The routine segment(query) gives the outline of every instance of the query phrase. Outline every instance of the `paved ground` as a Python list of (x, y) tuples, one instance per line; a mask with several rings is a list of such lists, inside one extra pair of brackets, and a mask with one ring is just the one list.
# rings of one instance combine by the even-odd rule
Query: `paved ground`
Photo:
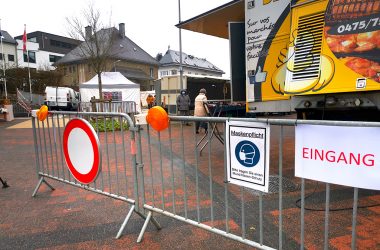
[[(32, 130), (28, 121), (24, 119), (17, 119), (11, 122), (0, 121), (0, 177), (6, 180), (11, 187), (0, 190), (0, 249), (191, 249), (249, 249), (245, 245), (163, 216), (155, 216), (163, 228), (158, 231), (150, 224), (142, 242), (137, 245), (136, 240), (143, 223), (142, 219), (134, 213), (121, 239), (113, 239), (130, 207), (125, 203), (55, 181), (48, 181), (56, 188), (53, 192), (43, 184), (36, 197), (32, 199), (31, 195), (37, 183)], [(329, 248), (334, 249), (350, 249), (351, 237), (350, 233), (352, 210), (341, 208), (352, 207), (352, 189), (332, 185), (331, 208), (339, 210), (330, 213), (330, 233)], [(358, 249), (380, 249), (380, 206), (372, 206), (380, 203), (380, 192), (359, 190), (360, 205), (357, 229), (358, 237)], [(305, 243), (306, 249), (323, 249), (323, 212), (313, 211), (324, 207), (324, 185), (307, 182), (306, 193), (311, 194), (307, 201), (306, 221)], [(299, 225), (300, 210), (296, 207), (296, 202), (299, 197), (299, 189), (286, 193), (284, 201), (284, 249), (298, 249), (300, 240)], [(265, 240), (269, 245), (277, 246), (278, 222), (277, 195), (270, 195), (265, 197)], [(284, 176), (297, 186), (300, 181), (292, 177), (294, 173), (292, 155), (294, 151), (294, 133), (291, 128), (285, 128), (284, 149)], [(277, 175), (278, 159), (278, 128), (273, 128), (271, 139), (271, 175)], [(213, 181), (216, 192), (223, 184), (223, 172), (214, 171)], [(224, 224), (224, 216), (219, 216), (220, 208), (216, 197), (216, 227)], [(255, 237), (256, 226), (252, 226), (256, 218), (251, 218), (253, 223), (247, 222), (247, 235)], [(230, 218), (231, 230), (238, 230), (240, 216)], [(231, 189), (232, 202), (240, 203), (238, 190)], [(193, 125), (185, 129), (185, 138), (191, 139), (193, 135)], [(223, 148), (219, 143), (213, 143), (214, 153), (222, 152)], [(205, 202), (200, 209), (202, 214), (208, 214), (209, 203)], [(254, 195), (245, 197), (247, 203), (254, 203), (256, 199)], [(220, 156), (211, 159), (217, 165), (223, 160)], [(189, 206), (189, 216), (193, 216), (195, 212), (194, 207)], [(207, 168), (199, 167), (201, 174), (207, 175)], [(194, 191), (194, 186), (189, 181), (188, 188), (190, 193)], [(179, 145), (175, 145), (173, 153), (180, 153)], [(189, 167), (196, 159), (189, 156), (188, 161)], [(169, 202), (170, 194), (164, 194)], [(177, 205), (181, 207), (180, 201), (176, 201)], [(241, 211), (237, 206), (237, 214)]]

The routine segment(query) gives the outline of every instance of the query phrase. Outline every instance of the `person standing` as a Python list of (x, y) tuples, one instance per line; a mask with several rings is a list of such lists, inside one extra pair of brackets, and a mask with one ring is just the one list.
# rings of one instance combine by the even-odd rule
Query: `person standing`
[[(203, 87), (202, 90), (201, 88), (198, 95), (195, 99), (194, 117), (206, 117), (207, 115), (206, 106), (207, 108), (207, 102), (206, 91)], [(196, 124), (196, 131), (197, 135), (199, 132), (199, 128), (202, 126), (205, 130), (206, 133), (207, 131), (207, 123), (197, 121)]]
[(152, 108), (154, 104), (155, 98), (150, 94), (149, 93), (146, 99), (146, 101), (148, 105), (148, 109)]
[[(190, 107), (190, 97), (187, 95), (186, 90), (181, 90), (180, 93), (180, 95), (178, 95), (176, 101), (178, 113), (178, 115), (183, 116), (187, 116), (189, 115)], [(186, 125), (190, 126), (190, 123), (186, 123)]]

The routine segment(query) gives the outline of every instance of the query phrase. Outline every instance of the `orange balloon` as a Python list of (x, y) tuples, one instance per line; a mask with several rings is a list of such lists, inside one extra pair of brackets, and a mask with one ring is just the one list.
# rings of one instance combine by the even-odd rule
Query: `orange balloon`
[(46, 105), (42, 105), (38, 111), (36, 113), (37, 117), (39, 121), (43, 121), (47, 118), (48, 112), (48, 107)]
[(162, 107), (158, 106), (153, 106), (155, 107), (150, 108), (146, 117), (146, 119), (147, 123), (157, 131), (161, 131), (169, 127), (169, 118), (167, 113)]

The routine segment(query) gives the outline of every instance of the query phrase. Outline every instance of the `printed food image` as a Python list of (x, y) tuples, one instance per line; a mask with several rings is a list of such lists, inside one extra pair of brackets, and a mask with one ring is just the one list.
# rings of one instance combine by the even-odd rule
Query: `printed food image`
[(365, 77), (370, 78), (378, 82), (380, 82), (380, 75), (377, 73), (380, 72), (380, 64), (376, 62), (367, 59), (356, 57), (346, 57), (341, 59), (344, 64), (351, 69)]
[(362, 1), (364, 0), (330, 0), (325, 17), (325, 22), (324, 35), (326, 43), (335, 56), (339, 59), (349, 68), (364, 77), (380, 82), (380, 19), (379, 15), (380, 7), (380, 0)]
[[(330, 35), (326, 32), (325, 35), (327, 43), (332, 52), (337, 53), (344, 53), (363, 52), (370, 51), (376, 49), (380, 49), (380, 30), (376, 31), (369, 32), (356, 34), (338, 35)], [(325, 31), (329, 30), (329, 27), (325, 27)]]

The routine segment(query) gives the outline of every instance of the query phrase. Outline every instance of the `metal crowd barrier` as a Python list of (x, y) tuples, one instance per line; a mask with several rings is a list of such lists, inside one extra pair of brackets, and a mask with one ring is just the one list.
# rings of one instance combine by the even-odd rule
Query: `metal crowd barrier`
[[(284, 148), (284, 141), (294, 137), (294, 127), (300, 124), (343, 126), (380, 127), (380, 123), (360, 122), (314, 121), (283, 119), (230, 118), (220, 117), (193, 117), (171, 116), (169, 128), (161, 132), (154, 131), (149, 125), (134, 124), (128, 115), (117, 113), (103, 113), (49, 112), (50, 116), (42, 123), (33, 117), (33, 130), (34, 134), (38, 184), (33, 193), (34, 197), (43, 182), (53, 189), (46, 179), (55, 180), (127, 202), (131, 207), (117, 235), (119, 238), (133, 211), (146, 220), (136, 241), (141, 241), (150, 221), (159, 229), (159, 223), (153, 218), (153, 214), (157, 214), (175, 219), (259, 249), (286, 249), (305, 248), (305, 240), (308, 234), (317, 234), (315, 228), (319, 226), (324, 229), (318, 244), (325, 249), (329, 249), (329, 231), (334, 225), (331, 221), (331, 193), (341, 192), (338, 186), (325, 183), (324, 190), (319, 190), (320, 194), (325, 194), (324, 218), (314, 220), (315, 213), (307, 211), (306, 201), (310, 194), (305, 194), (318, 182), (293, 177), (295, 171), (284, 173), (283, 163), (294, 160), (294, 149)], [(224, 140), (217, 140), (215, 132), (222, 137), (226, 134), (226, 120), (237, 121), (259, 122), (271, 125), (271, 153), (277, 152), (278, 160), (271, 157), (270, 184), (268, 194), (228, 183), (226, 171), (226, 156)], [(74, 117), (81, 117), (94, 123), (102, 148), (102, 170), (96, 181), (89, 185), (82, 185), (72, 177), (65, 164), (62, 151), (62, 135), (66, 122)], [(351, 248), (356, 249), (356, 228), (358, 213), (358, 188), (353, 188), (353, 208), (346, 213), (352, 213), (352, 223), (344, 227), (351, 235)], [(195, 124), (199, 121), (208, 123), (207, 145), (201, 146), (202, 135), (195, 134)], [(129, 131), (116, 131), (114, 123), (116, 121), (129, 124)], [(291, 190), (285, 190), (287, 178), (299, 183)], [(104, 133), (99, 131), (99, 127), (106, 127), (106, 119), (111, 120), (111, 124)], [(295, 208), (294, 202), (299, 196), (300, 208)], [(292, 212), (291, 216), (283, 217), (288, 210)], [(191, 122), (193, 126), (185, 126), (185, 122)], [(133, 173), (129, 179), (126, 173)], [(203, 155), (199, 154), (203, 147)]]
[[(73, 112), (61, 112), (51, 111), (45, 121), (41, 122), (34, 115), (32, 118), (37, 175), (39, 180), (32, 196), (36, 195), (42, 183), (44, 183), (53, 190), (53, 186), (46, 179), (50, 179), (54, 180), (103, 195), (126, 202), (131, 205), (129, 211), (117, 234), (116, 238), (120, 237), (133, 212), (145, 219), (145, 215), (141, 211), (139, 204), (136, 155), (133, 148), (135, 143), (135, 128), (131, 119), (127, 114), (115, 113), (85, 112), (87, 113)], [(69, 120), (76, 117), (85, 119), (91, 123), (98, 136), (101, 150), (101, 170), (97, 178), (94, 182), (87, 185), (82, 184), (75, 179), (70, 172), (65, 162), (63, 146), (63, 134), (65, 127)], [(159, 228), (158, 223), (152, 219), (153, 223)], [(125, 127), (125, 129), (120, 129), (120, 127)]]
[(79, 110), (82, 112), (97, 112), (103, 110), (102, 112), (127, 113), (126, 114), (137, 114), (136, 103), (132, 101), (113, 101), (111, 102), (96, 103), (86, 102), (81, 102), (79, 105)]
[[(143, 178), (143, 207), (148, 210), (147, 218), (137, 241), (141, 241), (150, 219), (153, 213), (162, 215), (190, 224), (214, 233), (243, 243), (259, 249), (286, 249), (305, 248), (305, 233), (316, 234), (316, 224), (307, 229), (305, 221), (316, 214), (305, 213), (306, 200), (310, 194), (306, 196), (306, 188), (305, 179), (294, 178), (294, 170), (289, 177), (283, 175), (283, 164), (285, 156), (294, 158), (294, 154), (284, 156), (283, 140), (292, 135), (284, 134), (284, 128), (291, 129), (298, 124), (330, 125), (337, 126), (365, 126), (380, 127), (380, 123), (358, 122), (316, 121), (277, 119), (235, 118), (213, 117), (202, 118), (170, 116), (170, 126), (166, 131), (156, 132), (147, 125), (137, 135), (141, 140), (143, 150), (140, 161), (145, 168)], [(276, 133), (276, 142), (271, 144), (272, 151), (278, 150), (278, 160), (273, 162), (278, 162), (278, 168), (271, 164), (271, 185), (278, 184), (278, 189), (273, 193), (268, 194), (227, 183), (226, 166), (226, 152), (222, 141), (216, 139), (216, 131), (212, 129), (215, 124), (225, 133), (225, 124), (226, 120), (261, 122), (276, 128), (270, 133)], [(290, 209), (288, 202), (284, 203), (285, 189), (284, 182), (290, 178), (299, 180), (300, 184), (295, 187), (292, 194), (300, 192), (300, 200), (299, 218), (284, 218), (284, 209)], [(323, 235), (320, 239), (320, 245), (325, 249), (329, 249), (329, 229), (335, 225), (330, 225), (330, 192), (340, 192), (325, 182), (325, 198)], [(358, 200), (358, 188), (353, 188), (352, 224), (346, 226), (347, 231), (351, 225), (352, 249), (356, 249), (356, 231)], [(195, 121), (208, 122), (208, 143), (203, 155), (200, 154), (201, 148), (199, 141), (202, 136), (197, 136), (194, 129)], [(291, 241), (283, 233), (285, 228), (289, 229), (300, 228), (293, 237), (299, 238), (299, 242)], [(265, 211), (270, 208), (278, 212), (277, 221), (270, 223), (271, 216)], [(184, 126), (185, 122), (192, 122), (192, 127)], [(309, 188), (311, 183), (315, 184), (315, 181), (307, 180)], [(274, 228), (273, 224), (279, 225)]]

